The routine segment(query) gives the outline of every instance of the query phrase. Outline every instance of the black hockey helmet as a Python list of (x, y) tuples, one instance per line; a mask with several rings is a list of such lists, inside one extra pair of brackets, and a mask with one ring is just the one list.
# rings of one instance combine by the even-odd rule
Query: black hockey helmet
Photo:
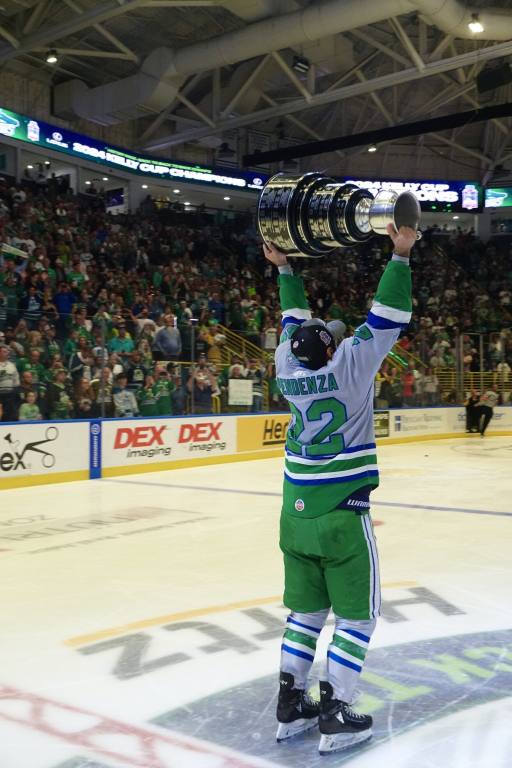
[(335, 337), (322, 320), (309, 320), (302, 324), (291, 337), (291, 351), (300, 363), (307, 368), (313, 370), (317, 370), (327, 364), (329, 358), (327, 352), (330, 347), (334, 353), (336, 346), (336, 342)]

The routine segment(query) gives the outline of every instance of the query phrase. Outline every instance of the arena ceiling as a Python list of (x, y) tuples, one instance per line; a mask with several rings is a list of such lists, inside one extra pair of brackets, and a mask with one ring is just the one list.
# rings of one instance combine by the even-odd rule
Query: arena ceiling
[[(476, 79), (483, 69), (509, 63), (512, 52), (512, 2), (508, 0), (476, 0), (470, 4), (456, 0), (194, 0), (0, 0), (0, 64), (16, 60), (52, 71), (54, 113), (72, 122), (79, 117), (107, 126), (135, 120), (138, 148), (155, 154), (181, 156), (184, 145), (206, 147), (218, 164), (237, 162), (245, 152), (346, 135), (512, 101), (512, 83), (479, 93)], [(300, 168), (321, 168), (333, 173), (377, 172), (382, 175), (441, 176), (503, 179), (512, 165), (512, 118), (503, 118), (446, 131), (383, 143), (372, 156), (366, 146), (301, 160)], [(473, 13), (477, 13), (485, 31), (474, 35), (467, 27)], [(58, 63), (50, 68), (45, 59), (50, 48), (57, 50)], [(296, 57), (306, 61), (307, 73), (295, 70)]]

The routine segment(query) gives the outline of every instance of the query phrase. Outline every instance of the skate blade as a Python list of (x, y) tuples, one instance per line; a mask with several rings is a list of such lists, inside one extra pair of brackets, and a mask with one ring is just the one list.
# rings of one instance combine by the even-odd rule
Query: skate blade
[(317, 726), (318, 724), (318, 718), (305, 719), (299, 719), (289, 723), (279, 723), (276, 738), (277, 742), (281, 742), (307, 731)]
[(319, 751), (320, 755), (326, 755), (334, 752), (343, 750), (370, 739), (372, 735), (372, 731), (371, 728), (361, 732), (357, 732), (336, 734), (322, 734), (319, 745)]

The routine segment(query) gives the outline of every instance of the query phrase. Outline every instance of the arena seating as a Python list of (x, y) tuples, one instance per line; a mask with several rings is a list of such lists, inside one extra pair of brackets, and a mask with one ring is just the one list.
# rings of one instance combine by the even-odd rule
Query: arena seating
[[(148, 198), (137, 215), (108, 216), (100, 199), (50, 187), (43, 191), (28, 183), (16, 187), (0, 179), (0, 343), (19, 374), (19, 384), (0, 380), (3, 420), (126, 415), (160, 415), (230, 409), (227, 395), (230, 378), (252, 379), (254, 396), (250, 410), (285, 408), (274, 382), (272, 360), (280, 329), (277, 286), (270, 266), (264, 262), (251, 215), (225, 216), (221, 212), (161, 210)], [(509, 238), (483, 244), (471, 232), (427, 230), (414, 252), (414, 302), (413, 322), (377, 376), (376, 403), (378, 407), (438, 404), (457, 400), (456, 375), (457, 343), (463, 357), (465, 390), (498, 383), (504, 402), (509, 399), (512, 358), (512, 306)], [(349, 332), (363, 320), (390, 250), (390, 242), (378, 237), (362, 247), (345, 250), (326, 260), (300, 262), (314, 313), (327, 319), (343, 317)], [(485, 375), (480, 373), (481, 352)]]

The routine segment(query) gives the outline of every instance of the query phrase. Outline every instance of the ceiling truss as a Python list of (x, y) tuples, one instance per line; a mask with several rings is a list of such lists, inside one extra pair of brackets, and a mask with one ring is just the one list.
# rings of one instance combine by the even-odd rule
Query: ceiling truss
[[(168, 153), (172, 148), (255, 127), (275, 134), (276, 121), (285, 121), (290, 137), (324, 139), (342, 130), (352, 133), (378, 126), (383, 127), (436, 115), (448, 109), (482, 106), (475, 79), (487, 63), (512, 55), (512, 42), (467, 42), (437, 30), (420, 15), (410, 13), (375, 24), (349, 30), (342, 35), (354, 49), (354, 64), (337, 71), (325, 67), (321, 61), (312, 61), (308, 74), (302, 77), (291, 65), (292, 55), (303, 51), (275, 50), (254, 60), (191, 75), (164, 109), (140, 123), (138, 146), (149, 152)], [(210, 26), (212, 38), (225, 30), (225, 18), (219, 15), (223, 0), (41, 0), (36, 4), (28, 0), (20, 4), (20, 12), (0, 21), (0, 64), (21, 57), (25, 62), (44, 59), (49, 47), (57, 50), (61, 75), (74, 75), (95, 85), (94, 74), (98, 79), (98, 59), (108, 82), (111, 66), (110, 80), (137, 72), (145, 56), (122, 18), (129, 17), (136, 27), (137, 15), (150, 9), (156, 14), (179, 12), (184, 36), (182, 46), (195, 41), (185, 39), (189, 22), (192, 36), (199, 23)], [(511, 119), (496, 119), (476, 130), (469, 127), (412, 141), (416, 167), (428, 156), (428, 143), (445, 148), (453, 161), (461, 156), (483, 172), (512, 158)], [(226, 85), (235, 72), (245, 65), (248, 74), (234, 93)], [(430, 97), (418, 104), (418, 81)], [(504, 100), (512, 97), (509, 88), (489, 97)], [(363, 149), (335, 153), (338, 160)], [(294, 0), (297, 7), (309, 5), (312, 0)], [(389, 143), (381, 161), (392, 155)], [(247, 23), (241, 14), (237, 29)], [(254, 106), (246, 109), (247, 100)]]

